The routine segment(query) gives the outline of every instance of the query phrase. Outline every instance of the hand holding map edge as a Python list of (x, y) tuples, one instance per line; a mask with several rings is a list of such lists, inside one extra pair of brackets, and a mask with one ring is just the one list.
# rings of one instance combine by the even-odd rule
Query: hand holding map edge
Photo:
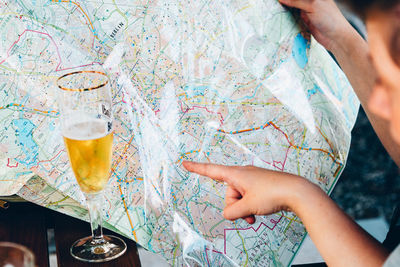
[(368, 60), (369, 49), (367, 44), (356, 30), (350, 24), (343, 15), (333, 0), (317, 0), (313, 1), (307, 0), (279, 0), (280, 3), (286, 6), (299, 9), (301, 18), (316, 40), (328, 50), (332, 52), (344, 72), (349, 80), (369, 119), (374, 129), (385, 148), (399, 167), (400, 165), (400, 150), (398, 145), (389, 134), (390, 130), (387, 122), (378, 117), (370, 110), (368, 100), (370, 96), (376, 77), (370, 60)]
[(328, 50), (333, 52), (335, 50), (340, 48), (342, 43), (342, 39), (352, 34), (353, 28), (343, 15), (333, 0), (319, 0), (315, 1), (303, 0), (279, 0), (280, 3), (290, 7), (299, 9), (301, 18), (316, 40)]

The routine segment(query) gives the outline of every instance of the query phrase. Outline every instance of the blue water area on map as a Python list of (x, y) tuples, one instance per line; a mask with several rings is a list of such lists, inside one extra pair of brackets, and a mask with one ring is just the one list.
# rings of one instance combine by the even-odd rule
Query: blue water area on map
[(208, 88), (209, 90), (209, 86), (202, 85), (198, 86), (194, 85), (188, 85), (184, 87), (184, 91), (186, 92), (186, 96), (189, 98), (195, 97), (200, 95), (200, 96), (204, 95), (204, 93)]
[(307, 97), (309, 98), (319, 92), (322, 93), (321, 88), (316, 85), (315, 84), (313, 88), (308, 90), (307, 93)]
[(333, 63), (331, 64), (335, 67), (332, 67), (333, 71), (333, 75), (335, 80), (336, 85), (339, 90), (334, 90), (333, 92), (337, 98), (341, 101), (343, 100), (343, 94), (344, 90), (342, 90), (341, 82), (339, 74), (338, 69), (335, 63)]
[(50, 131), (54, 131), (55, 129), (55, 124), (56, 123), (53, 122), (49, 123), (49, 129)]
[(304, 68), (308, 62), (307, 51), (310, 47), (310, 42), (306, 39), (299, 33), (295, 38), (292, 50), (292, 55), (294, 58), (299, 67)]
[(22, 150), (25, 156), (24, 160), (19, 159), (17, 161), (29, 167), (35, 165), (37, 160), (39, 147), (38, 146), (33, 139), (32, 132), (36, 127), (30, 120), (26, 119), (18, 119), (13, 121), (13, 125), (15, 129), (15, 133), (18, 141), (18, 143)]

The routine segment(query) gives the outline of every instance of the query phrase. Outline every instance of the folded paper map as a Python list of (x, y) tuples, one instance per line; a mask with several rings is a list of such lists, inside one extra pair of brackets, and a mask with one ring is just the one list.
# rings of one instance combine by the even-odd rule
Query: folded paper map
[(150, 251), (161, 255), (173, 266), (289, 266), (306, 235), (303, 225), (294, 214), (286, 212), (257, 217), (257, 222), (252, 226), (241, 220), (231, 222), (223, 219), (225, 185), (185, 171), (181, 164), (183, 159), (231, 165), (250, 165), (302, 175), (330, 194), (345, 165), (350, 143), (350, 133), (358, 111), (359, 103), (343, 73), (331, 57), (298, 23), (295, 17), (275, 0), (253, 1), (163, 0), (153, 1), (119, 0), (88, 1), (78, 0), (0, 0), (0, 195), (17, 194), (27, 200), (87, 221), (85, 202), (72, 173), (60, 131), (56, 78), (78, 67), (102, 64), (109, 76), (113, 90), (114, 134), (114, 152), (111, 178), (105, 193), (104, 218), (105, 226), (134, 240)]

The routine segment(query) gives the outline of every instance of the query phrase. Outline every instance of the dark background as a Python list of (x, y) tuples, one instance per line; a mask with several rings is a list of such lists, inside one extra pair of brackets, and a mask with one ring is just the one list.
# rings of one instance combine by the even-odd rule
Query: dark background
[(372, 218), (383, 216), (389, 224), (394, 207), (400, 202), (400, 179), (399, 170), (379, 141), (362, 108), (360, 106), (360, 111), (356, 123), (352, 132), (352, 139), (347, 164), (338, 182), (331, 195), (333, 199), (348, 214), (356, 220)]

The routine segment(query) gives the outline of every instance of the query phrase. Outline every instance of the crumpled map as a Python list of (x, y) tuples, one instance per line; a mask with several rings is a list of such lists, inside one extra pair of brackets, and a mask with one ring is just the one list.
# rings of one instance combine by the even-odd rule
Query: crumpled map
[(182, 159), (233, 165), (250, 165), (302, 175), (330, 193), (345, 165), (350, 142), (350, 132), (355, 120), (359, 104), (347, 79), (325, 50), (298, 24), (296, 18), (275, 0), (254, 1), (162, 0), (157, 1), (119, 0), (86, 1), (52, 0), (0, 0), (0, 195), (18, 194), (25, 199), (78, 218), (86, 218), (85, 202), (72, 173), (60, 132), (55, 78), (79, 66), (92, 67), (102, 63), (110, 78), (113, 94), (115, 126), (112, 174), (105, 196), (104, 214), (105, 226), (133, 239), (148, 250), (161, 255), (173, 266), (289, 266), (307, 233), (295, 214), (284, 212), (259, 217), (253, 226), (242, 220), (226, 221), (223, 216), (225, 185), (185, 171), (181, 165)]

